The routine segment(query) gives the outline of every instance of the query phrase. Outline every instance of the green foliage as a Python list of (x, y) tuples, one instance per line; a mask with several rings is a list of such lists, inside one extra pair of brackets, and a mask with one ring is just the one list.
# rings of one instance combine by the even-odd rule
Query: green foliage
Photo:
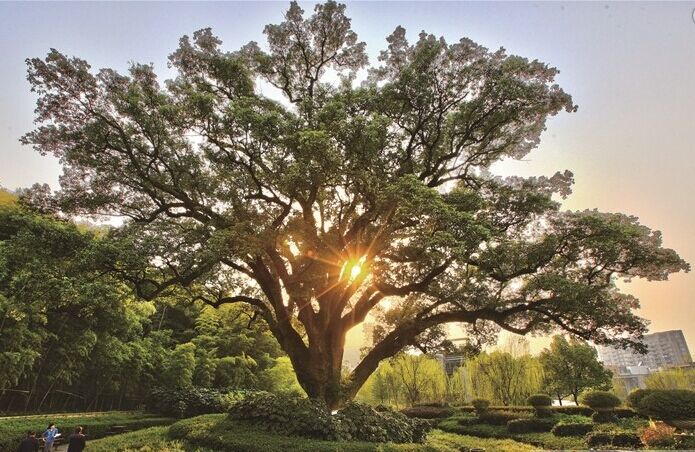
[(645, 382), (647, 389), (660, 389), (664, 390), (671, 389), (678, 389), (695, 390), (695, 369), (688, 369), (676, 368), (674, 369), (665, 369), (654, 372), (646, 377)]
[(618, 419), (613, 410), (604, 409), (606, 410), (599, 410), (594, 413), (591, 418), (593, 422), (598, 424), (603, 423), (613, 423)]
[(147, 427), (171, 424), (175, 419), (155, 416), (138, 412), (111, 412), (103, 413), (83, 413), (67, 414), (20, 416), (0, 418), (0, 450), (6, 451), (15, 450), (20, 442), (26, 435), (27, 430), (35, 431), (39, 435), (44, 431), (50, 422), (55, 423), (64, 434), (69, 434), (75, 427), (80, 426), (84, 427), (87, 435), (92, 439), (103, 438), (113, 425), (125, 426), (128, 430), (142, 429)]
[(416, 419), (411, 419), (400, 413), (386, 409), (378, 410), (366, 405), (352, 402), (337, 412), (334, 420), (338, 423), (339, 437), (343, 440), (355, 440), (373, 442), (418, 443), (424, 442), (427, 432), (431, 427), (427, 421)]
[(691, 420), (695, 419), (695, 391), (683, 390), (654, 390), (654, 391), (642, 397), (637, 409), (639, 413), (662, 420)]
[(612, 393), (605, 391), (590, 391), (582, 394), (582, 403), (595, 410), (611, 410), (619, 406), (621, 402), (619, 398)]
[(552, 428), (551, 432), (556, 436), (584, 436), (588, 433), (592, 431), (594, 427), (593, 423), (558, 423)]
[(159, 387), (152, 390), (147, 400), (148, 409), (153, 412), (175, 417), (190, 417), (204, 414), (224, 412), (232, 399), (238, 400), (250, 392), (246, 391), (226, 391), (209, 388), (200, 388), (196, 387), (180, 388)]
[(634, 409), (639, 409), (642, 399), (648, 395), (653, 393), (655, 391), (652, 389), (644, 389), (638, 388), (631, 391), (626, 398), (626, 402), (628, 406)]
[(542, 370), (537, 359), (527, 354), (515, 356), (511, 353), (503, 351), (496, 351), (491, 353), (482, 353), (475, 358), (466, 362), (465, 368), (470, 377), (472, 387), (478, 396), (483, 396), (499, 404), (506, 405), (523, 404), (529, 396), (540, 391), (542, 379)]
[(487, 411), (489, 406), (491, 405), (490, 401), (486, 399), (476, 398), (471, 401), (471, 403), (475, 410), (478, 415), (479, 415)]
[(642, 447), (642, 442), (639, 436), (635, 433), (620, 432), (615, 434), (614, 434), (611, 441), (611, 445), (617, 448), (631, 449), (640, 448)]
[(527, 397), (527, 403), (535, 408), (542, 407), (552, 407), (552, 401), (551, 397), (546, 394), (535, 394)]
[(250, 394), (233, 404), (229, 409), (230, 419), (245, 421), (275, 433), (321, 439), (334, 440), (339, 439), (339, 430), (330, 413), (323, 402), (289, 394), (274, 394), (258, 392)]
[(531, 418), (527, 419), (520, 419), (510, 420), (506, 425), (509, 432), (514, 434), (525, 433), (535, 433), (550, 432), (555, 424), (555, 420), (544, 418)]
[(557, 398), (561, 398), (571, 395), (577, 404), (580, 393), (590, 389), (607, 390), (611, 388), (612, 372), (606, 369), (598, 360), (597, 350), (586, 342), (573, 338), (568, 341), (564, 336), (555, 335), (549, 348), (543, 350), (539, 357), (544, 372), (544, 387)]
[(591, 432), (586, 435), (586, 441), (589, 447), (595, 448), (603, 446), (610, 446), (612, 442), (613, 435), (609, 433), (603, 432)]

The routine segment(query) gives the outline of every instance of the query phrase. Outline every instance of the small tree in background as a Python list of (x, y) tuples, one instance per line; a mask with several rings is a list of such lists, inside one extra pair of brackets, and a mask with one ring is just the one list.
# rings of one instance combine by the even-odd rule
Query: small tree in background
[(544, 387), (558, 398), (560, 405), (564, 396), (571, 395), (575, 403), (579, 404), (579, 394), (588, 389), (594, 389), (607, 390), (611, 388), (612, 372), (604, 368), (599, 361), (596, 349), (583, 341), (573, 338), (568, 341), (564, 336), (556, 335), (549, 348), (542, 351), (539, 357), (544, 373)]

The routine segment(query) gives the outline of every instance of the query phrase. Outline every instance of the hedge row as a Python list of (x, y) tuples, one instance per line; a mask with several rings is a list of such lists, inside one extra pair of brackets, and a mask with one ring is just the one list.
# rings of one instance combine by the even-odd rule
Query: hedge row
[[(594, 410), (587, 406), (553, 406), (548, 408), (552, 413), (559, 414), (571, 414), (587, 416), (591, 416), (594, 412)], [(520, 413), (533, 413), (534, 411), (533, 407), (529, 406), (489, 406), (486, 411), (510, 411)], [(462, 413), (474, 413), (475, 411), (474, 407), (470, 406), (463, 406), (455, 408)]]

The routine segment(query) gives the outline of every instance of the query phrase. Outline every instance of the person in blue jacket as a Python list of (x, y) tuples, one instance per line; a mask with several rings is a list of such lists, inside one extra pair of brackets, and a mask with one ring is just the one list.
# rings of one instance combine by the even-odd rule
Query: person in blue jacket
[(58, 435), (60, 434), (59, 431), (54, 423), (50, 423), (46, 431), (42, 435), (45, 442), (45, 446), (44, 451), (47, 452), (51, 452), (53, 448), (53, 444)]

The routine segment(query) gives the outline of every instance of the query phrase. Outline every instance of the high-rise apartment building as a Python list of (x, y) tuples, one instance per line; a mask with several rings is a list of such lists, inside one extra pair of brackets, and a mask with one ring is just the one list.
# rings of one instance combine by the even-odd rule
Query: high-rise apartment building
[(598, 346), (599, 359), (608, 367), (646, 366), (651, 370), (691, 364), (692, 359), (685, 339), (681, 329), (661, 332), (644, 335), (643, 342), (648, 348), (648, 353), (644, 355), (635, 353), (630, 349), (625, 350), (611, 347)]

